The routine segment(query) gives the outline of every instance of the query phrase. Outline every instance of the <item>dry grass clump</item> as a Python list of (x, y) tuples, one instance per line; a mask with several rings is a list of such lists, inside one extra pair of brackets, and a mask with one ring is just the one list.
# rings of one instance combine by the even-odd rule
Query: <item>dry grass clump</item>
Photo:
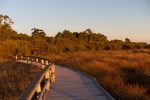
[[(14, 99), (16, 100), (21, 93), (26, 89), (32, 80), (35, 75), (40, 71), (40, 68), (25, 64), (13, 62), (2, 62), (4, 63), (0, 63), (0, 100), (14, 100)], [(34, 73), (30, 71), (32, 70), (30, 69), (34, 69)]]
[(101, 85), (116, 98), (119, 100), (150, 100), (150, 55), (149, 51), (142, 50), (140, 51), (114, 51), (88, 52), (80, 52), (72, 54), (70, 53), (66, 54), (50, 55), (50, 59), (56, 62), (56, 63), (65, 65), (69, 67), (73, 67), (78, 69), (96, 78)]

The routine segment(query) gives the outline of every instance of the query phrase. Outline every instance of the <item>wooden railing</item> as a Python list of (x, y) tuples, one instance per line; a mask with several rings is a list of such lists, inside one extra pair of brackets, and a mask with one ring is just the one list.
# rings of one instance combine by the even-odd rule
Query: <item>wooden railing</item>
[(41, 100), (45, 99), (45, 95), (47, 91), (49, 91), (51, 86), (55, 81), (55, 68), (54, 63), (50, 62), (49, 59), (45, 58), (38, 57), (32, 56), (16, 56), (16, 62), (21, 62), (31, 64), (35, 64), (33, 65), (37, 64), (41, 65), (41, 69), (42, 69), (41, 71), (35, 78), (28, 88), (24, 91), (23, 92), (19, 97), (18, 99), (21, 100)]

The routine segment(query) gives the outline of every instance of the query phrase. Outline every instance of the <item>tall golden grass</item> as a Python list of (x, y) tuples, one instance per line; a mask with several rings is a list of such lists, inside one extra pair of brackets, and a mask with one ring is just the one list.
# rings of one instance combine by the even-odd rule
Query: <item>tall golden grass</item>
[(69, 67), (73, 67), (78, 69), (96, 78), (99, 83), (100, 84), (113, 96), (117, 99), (120, 100), (150, 100), (150, 51), (146, 50), (137, 50), (133, 51), (113, 51), (87, 52), (68, 53), (57, 54), (53, 54), (49, 55), (49, 58), (58, 64), (61, 64)]
[[(21, 93), (25, 90), (33, 79), (36, 74), (40, 71), (40, 68), (25, 64), (13, 62), (12, 61), (10, 62), (1, 62), (0, 65), (0, 100), (16, 100)], [(2, 61), (7, 61), (5, 60), (1, 58)]]

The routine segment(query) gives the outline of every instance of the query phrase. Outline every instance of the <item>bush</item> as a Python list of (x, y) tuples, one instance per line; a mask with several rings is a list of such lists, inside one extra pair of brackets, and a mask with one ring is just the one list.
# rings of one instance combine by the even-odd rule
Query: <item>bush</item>
[(103, 49), (107, 50), (111, 50), (111, 46), (107, 46)]
[(124, 49), (127, 50), (132, 48), (129, 46), (130, 45), (125, 44), (122, 46), (123, 51)]

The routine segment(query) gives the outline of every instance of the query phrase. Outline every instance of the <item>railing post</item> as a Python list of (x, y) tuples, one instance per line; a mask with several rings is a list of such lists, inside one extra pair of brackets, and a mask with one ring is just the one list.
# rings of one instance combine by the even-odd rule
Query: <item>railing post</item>
[(48, 91), (50, 91), (50, 84), (51, 86), (50, 82), (50, 80), (47, 84), (46, 89)]
[(36, 58), (36, 63), (38, 63), (38, 58)]
[(52, 73), (55, 73), (55, 67), (53, 63), (51, 69)]
[[(45, 80), (48, 80), (50, 77), (50, 70), (48, 70), (45, 74)], [(48, 92), (50, 89), (50, 80), (47, 84), (46, 89)]]
[(52, 83), (55, 83), (55, 67), (53, 63), (51, 70), (51, 79)]
[(50, 68), (49, 73), (50, 77), (52, 75), (51, 70)]
[(47, 61), (46, 59), (46, 65), (50, 64), (49, 63), (48, 59)]
[(41, 85), (39, 84), (36, 91), (38, 93), (42, 92), (41, 91)]
[(45, 60), (41, 59), (41, 64), (44, 65), (44, 61)]
[(16, 60), (17, 63), (18, 58), (17, 54), (15, 58)]
[(41, 93), (41, 84), (39, 84), (36, 90), (37, 98), (39, 98), (39, 94)]
[(50, 77), (49, 69), (45, 74), (45, 79), (49, 79)]
[(27, 57), (27, 63), (28, 65), (28, 61), (31, 59), (28, 57)]
[(21, 60), (23, 60), (23, 56), (21, 54)]
[(43, 70), (45, 67), (43, 58), (41, 61), (42, 66), (41, 66)]
[(32, 56), (31, 59), (31, 65), (34, 61), (33, 57)]

